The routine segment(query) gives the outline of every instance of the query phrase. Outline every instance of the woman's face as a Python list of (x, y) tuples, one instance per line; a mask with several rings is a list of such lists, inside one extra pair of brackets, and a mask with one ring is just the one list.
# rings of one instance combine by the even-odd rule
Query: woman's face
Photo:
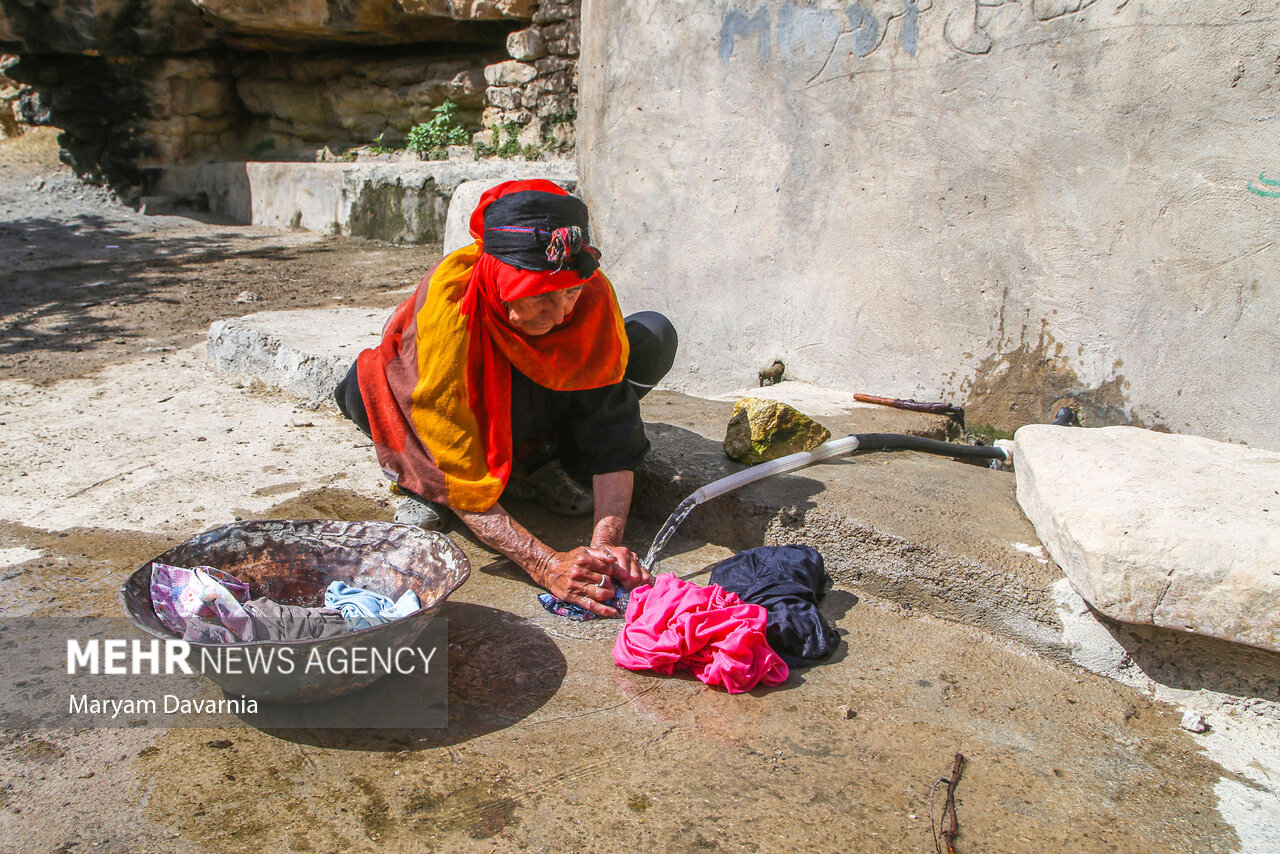
[(508, 319), (512, 326), (527, 335), (536, 336), (545, 334), (562, 323), (571, 312), (583, 289), (583, 284), (534, 296), (522, 297), (505, 303), (508, 311)]

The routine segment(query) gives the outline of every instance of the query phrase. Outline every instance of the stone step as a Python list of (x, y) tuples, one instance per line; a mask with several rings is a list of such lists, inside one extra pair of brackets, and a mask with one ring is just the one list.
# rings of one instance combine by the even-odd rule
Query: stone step
[(339, 307), (331, 309), (263, 312), (214, 322), (209, 328), (207, 348), (210, 364), (218, 370), (253, 378), (269, 386), (286, 392), (314, 406), (337, 408), (332, 394), (360, 351), (376, 345), (389, 310)]
[(1016, 433), (1017, 498), (1052, 556), (1084, 599), (1105, 616), (1127, 623), (1154, 625), (1280, 652), (1280, 480), (1280, 453), (1193, 436), (1168, 434), (1124, 426), (1084, 430), (1046, 425), (1027, 425)]

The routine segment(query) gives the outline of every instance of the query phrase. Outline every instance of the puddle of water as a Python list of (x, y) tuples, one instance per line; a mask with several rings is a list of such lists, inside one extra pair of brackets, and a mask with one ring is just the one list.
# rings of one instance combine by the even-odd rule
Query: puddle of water
[(28, 545), (0, 549), (0, 557), (10, 554), (20, 557), (25, 564), (37, 558), (41, 561), (21, 569), (24, 595), (5, 602), (0, 612), (6, 618), (76, 614), (120, 616), (120, 609), (115, 597), (119, 584), (140, 564), (163, 549), (165, 540), (157, 535), (89, 528), (74, 528), (63, 531), (51, 531), (0, 522), (0, 542), (24, 542)]
[[(375, 500), (354, 491), (342, 488), (310, 489), (260, 512), (252, 513), (247, 511), (236, 514), (248, 519), (311, 519), (316, 518), (355, 521), (390, 521), (394, 511)], [(266, 496), (272, 487), (258, 491)], [(295, 484), (286, 484), (290, 489)]]

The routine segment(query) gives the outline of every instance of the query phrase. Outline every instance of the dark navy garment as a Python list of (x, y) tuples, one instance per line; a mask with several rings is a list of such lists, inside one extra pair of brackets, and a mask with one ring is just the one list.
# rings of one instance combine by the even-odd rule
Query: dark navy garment
[(511, 424), (514, 460), (530, 473), (554, 456), (560, 459), (566, 470), (583, 476), (633, 470), (639, 466), (649, 448), (635, 391), (627, 380), (601, 388), (576, 391), (554, 391), (537, 385), (512, 366), (511, 371)]
[(840, 642), (835, 630), (820, 614), (818, 606), (831, 584), (820, 553), (809, 546), (787, 545), (755, 548), (737, 554), (712, 566), (710, 582), (737, 594), (744, 602), (762, 605), (768, 611), (766, 635), (770, 647), (791, 667), (812, 665), (829, 656)]

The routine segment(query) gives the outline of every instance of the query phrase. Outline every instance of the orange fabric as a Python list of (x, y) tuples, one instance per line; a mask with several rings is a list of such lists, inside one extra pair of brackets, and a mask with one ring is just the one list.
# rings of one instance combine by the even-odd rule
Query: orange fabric
[[(419, 292), (399, 307), (388, 324), (379, 348), (361, 354), (361, 386), (375, 442), (401, 459), (411, 430), (443, 477), (444, 493), (423, 496), (461, 510), (483, 512), (497, 502), (511, 473), (512, 458), (510, 366), (514, 366), (541, 387), (567, 391), (603, 387), (623, 380), (629, 345), (614, 290), (601, 271), (582, 281), (572, 271), (538, 272), (518, 270), (484, 254), (480, 241), (451, 253), (419, 287)], [(580, 284), (584, 287), (571, 315), (546, 335), (528, 336), (509, 324), (504, 299), (540, 294)], [(416, 336), (416, 379), (407, 400), (386, 382), (385, 366), (399, 355), (405, 334)], [(473, 230), (487, 203), (503, 193), (529, 189), (546, 190), (547, 182), (520, 181), (501, 185), (485, 194), (472, 221)], [(415, 485), (440, 479), (420, 476), (409, 479)]]

